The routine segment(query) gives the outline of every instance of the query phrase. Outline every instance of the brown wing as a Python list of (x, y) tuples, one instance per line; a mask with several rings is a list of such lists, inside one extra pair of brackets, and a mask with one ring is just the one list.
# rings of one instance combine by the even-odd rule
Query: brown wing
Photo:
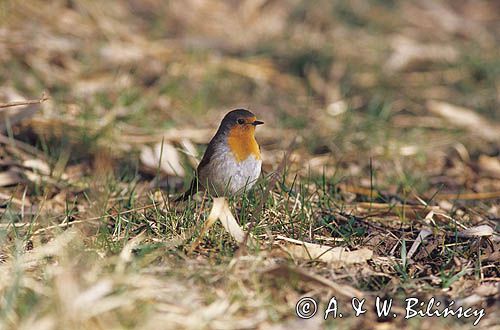
[(174, 200), (175, 202), (188, 200), (188, 198), (199, 191), (200, 186), (199, 179), (199, 175), (200, 169), (204, 168), (205, 166), (209, 164), (211, 158), (214, 152), (214, 145), (213, 140), (209, 144), (205, 152), (203, 157), (198, 166), (195, 176), (192, 180), (190, 186), (187, 191)]

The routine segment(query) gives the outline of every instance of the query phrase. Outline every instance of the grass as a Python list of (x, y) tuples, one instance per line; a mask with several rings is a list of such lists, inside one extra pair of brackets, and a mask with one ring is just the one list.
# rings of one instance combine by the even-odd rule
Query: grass
[[(157, 201), (157, 205), (141, 210), (139, 205), (155, 203), (153, 196), (141, 201), (130, 187), (125, 187), (118, 182), (106, 182), (102, 185), (110, 190), (100, 195), (106, 198), (105, 202), (89, 199), (87, 203), (112, 204), (112, 211), (106, 211), (110, 216), (100, 217), (96, 223), (86, 226), (86, 239), (73, 230), (63, 231), (54, 237), (72, 235), (71, 239), (65, 240), (65, 245), (57, 245), (53, 255), (41, 256), (48, 259), (56, 258), (65, 264), (59, 267), (74, 274), (58, 280), (82, 282), (80, 295), (92, 294), (92, 286), (87, 293), (84, 288), (92, 283), (91, 278), (111, 278), (114, 290), (108, 294), (120, 300), (135, 290), (144, 291), (133, 304), (145, 306), (135, 312), (144, 316), (156, 314), (157, 299), (167, 299), (167, 305), (175, 302), (160, 292), (155, 292), (155, 299), (147, 293), (149, 286), (154, 284), (138, 283), (139, 288), (134, 289), (135, 284), (125, 283), (137, 276), (147, 276), (151, 271), (158, 276), (156, 281), (175, 280), (175, 286), (186, 281), (194, 283), (195, 287), (215, 288), (203, 294), (202, 300), (209, 306), (221, 298), (217, 288), (227, 287), (230, 302), (236, 303), (246, 301), (249, 289), (253, 293), (251, 302), (269, 299), (267, 290), (274, 291), (274, 284), (260, 283), (259, 271), (250, 271), (267, 260), (261, 258), (275, 249), (265, 248), (266, 243), (253, 253), (232, 266), (237, 247), (221, 226), (215, 226), (204, 239), (195, 259), (185, 254), (185, 249), (201, 228), (199, 204), (192, 203), (181, 209), (171, 209)], [(275, 195), (265, 203), (265, 213), (261, 223), (255, 227), (254, 234), (258, 237), (265, 232), (266, 227), (273, 233), (285, 234), (292, 238), (310, 240), (310, 225), (315, 233), (324, 223), (316, 223), (310, 216), (311, 212), (331, 213), (332, 207), (322, 209), (314, 202), (307, 189), (302, 185), (293, 190), (282, 183), (277, 185), (275, 189), (284, 186), (286, 190), (275, 190)], [(48, 271), (51, 263), (45, 264), (41, 259), (32, 271), (15, 271), (16, 282), (11, 283), (5, 296), (6, 302), (5, 315), (18, 315), (22, 318), (28, 311), (21, 311), (30, 299), (33, 306), (41, 306), (40, 298), (45, 295), (32, 288), (20, 290), (19, 283), (33, 279)], [(333, 217), (338, 226), (326, 227), (328, 236), (342, 238), (342, 244), (355, 248), (361, 244), (367, 232), (353, 217), (344, 222)], [(405, 287), (420, 286), (412, 283), (423, 279), (409, 275), (410, 267), (406, 262), (406, 244), (404, 239), (401, 246), (401, 264), (394, 265), (394, 273), (400, 275)], [(233, 201), (235, 209), (240, 208), (239, 222), (245, 227), (250, 220), (248, 212), (253, 212), (253, 206), (258, 204), (259, 193), (255, 192), (240, 201)], [(273, 306), (279, 306), (283, 303), (278, 292), (274, 292), (272, 302), (259, 303), (259, 308), (275, 315), (269, 318), (278, 321), (288, 312), (282, 309), (273, 312)], [(468, 269), (456, 272), (453, 265), (450, 270), (442, 269), (440, 273), (443, 288), (447, 288), (467, 273)], [(35, 242), (40, 238), (35, 235), (16, 233), (15, 260), (23, 258), (24, 245), (28, 242)], [(394, 283), (376, 280), (368, 282), (367, 287), (376, 287), (380, 290), (390, 290)], [(48, 289), (57, 290), (57, 275), (44, 274), (50, 277), (41, 283)], [(137, 328), (141, 323), (122, 323), (121, 319), (134, 320), (128, 316), (114, 314), (120, 324)], [(452, 259), (458, 252), (447, 248), (441, 258)], [(87, 322), (81, 311), (73, 311), (76, 315), (71, 316)], [(130, 243), (139, 237), (141, 241), (130, 250)], [(60, 297), (50, 303), (68, 304)], [(311, 264), (305, 267), (321, 268), (321, 264)], [(12, 228), (4, 233), (10, 237), (15, 230)], [(244, 268), (247, 279), (239, 279)], [(314, 194), (327, 195), (319, 188)], [(301, 203), (301, 207), (290, 210), (297, 203)], [(281, 219), (275, 218), (274, 214), (282, 214)], [(72, 319), (69, 324), (81, 324)], [(232, 267), (243, 267), (240, 272)], [(241, 280), (245, 283), (230, 284)], [(65, 217), (72, 218), (69, 211)], [(249, 261), (252, 268), (245, 266)], [(87, 258), (93, 260), (88, 264)]]
[[(65, 329), (69, 328), (274, 329), (303, 327), (335, 329), (396, 327), (420, 329), (439, 328), (468, 329), (473, 321), (453, 318), (379, 319), (371, 310), (356, 319), (348, 309), (351, 297), (341, 290), (358, 290), (371, 306), (376, 296), (393, 298), (398, 314), (403, 310), (406, 297), (474, 302), (475, 308), (485, 308), (486, 315), (479, 326), (494, 328), (498, 297), (498, 206), (500, 186), (499, 174), (484, 164), (498, 164), (499, 142), (476, 135), (480, 127), (456, 127), (428, 109), (426, 101), (437, 100), (471, 109), (493, 125), (498, 125), (498, 11), (493, 1), (470, 4), (445, 1), (436, 8), (414, 0), (401, 5), (391, 1), (320, 1), (316, 4), (268, 2), (232, 5), (225, 2), (148, 2), (34, 1), (27, 3), (12, 0), (0, 5), (0, 44), (0, 103), (26, 98), (35, 100), (45, 91), (50, 97), (35, 115), (21, 122), (10, 121), (0, 149), (0, 175), (14, 172), (20, 177), (12, 184), (0, 185), (0, 328)], [(263, 151), (263, 177), (251, 192), (228, 199), (232, 214), (258, 244), (244, 249), (217, 223), (203, 236), (201, 232), (213, 204), (210, 197), (177, 204), (172, 201), (188, 184), (195, 165), (225, 111), (238, 107), (248, 107), (267, 123), (256, 132)], [(295, 305), (302, 296), (313, 296), (322, 308), (335, 295), (345, 312), (344, 319), (300, 321), (295, 314)], [(296, 240), (352, 252), (368, 249), (373, 257), (359, 263), (327, 261), (298, 254)], [(144, 146), (174, 145), (187, 175), (167, 174), (161, 164), (150, 168), (140, 160)], [(416, 45), (448, 45), (459, 55), (446, 58), (418, 49), (398, 70), (387, 69), (390, 58), (406, 50), (397, 37), (409, 39)], [(464, 229), (487, 225), (497, 234), (464, 236)], [(26, 165), (34, 159), (50, 167), (48, 175)], [(422, 230), (431, 232), (409, 256)], [(470, 28), (445, 24), (451, 15)], [(283, 170), (279, 169), (286, 150), (291, 151)], [(448, 13), (435, 20), (438, 9)], [(161, 151), (159, 159), (172, 159)]]

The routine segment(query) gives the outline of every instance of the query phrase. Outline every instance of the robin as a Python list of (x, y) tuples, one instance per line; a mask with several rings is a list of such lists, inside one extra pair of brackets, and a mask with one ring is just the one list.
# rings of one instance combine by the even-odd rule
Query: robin
[(260, 152), (260, 148), (254, 136), (256, 126), (263, 124), (262, 121), (256, 120), (256, 116), (250, 111), (243, 109), (235, 109), (225, 115), (216, 133), (209, 143), (204, 155), (196, 170), (196, 174), (188, 190), (176, 200), (185, 200), (200, 190), (206, 190), (210, 195), (221, 196), (237, 195), (252, 188), (260, 175), (262, 162)]

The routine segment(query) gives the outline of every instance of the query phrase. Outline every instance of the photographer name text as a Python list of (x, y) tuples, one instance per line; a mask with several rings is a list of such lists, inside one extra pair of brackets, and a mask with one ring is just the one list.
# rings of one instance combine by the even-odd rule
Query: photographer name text
[[(398, 314), (393, 311), (393, 299), (383, 299), (376, 296), (374, 308), (378, 318), (403, 317), (407, 320), (417, 317), (427, 317), (446, 318), (450, 317), (460, 319), (471, 319), (475, 327), (485, 315), (484, 309), (475, 309), (471, 307), (456, 306), (453, 300), (446, 304), (446, 305), (432, 297), (427, 302), (414, 297), (405, 298), (405, 302), (404, 314)], [(304, 297), (297, 302), (295, 309), (296, 314), (299, 318), (306, 319), (314, 317), (318, 312), (318, 304), (316, 300), (310, 297)], [(324, 320), (331, 318), (335, 319), (344, 317), (336, 297), (332, 297), (329, 301), (323, 313)], [(368, 306), (366, 299), (359, 299), (355, 297), (351, 299), (349, 308), (353, 311), (355, 317), (360, 317), (369, 310), (373, 310), (372, 306)]]

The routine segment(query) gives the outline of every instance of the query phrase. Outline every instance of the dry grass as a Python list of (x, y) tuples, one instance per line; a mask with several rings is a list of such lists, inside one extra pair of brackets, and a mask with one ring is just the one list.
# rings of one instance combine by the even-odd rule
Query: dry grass
[[(358, 319), (346, 310), (344, 318), (325, 321), (318, 317), (305, 321), (295, 317), (295, 304), (303, 295), (317, 298), (322, 310), (332, 295), (344, 306), (349, 306), (351, 296), (365, 297), (371, 306), (377, 295), (396, 299), (394, 311), (403, 315), (405, 297), (415, 296), (486, 309), (479, 327), (498, 328), (499, 287), (500, 115), (500, 7), (496, 1), (286, 1), (92, 1), (7, 1), (0, 4), (0, 328), (50, 329), (95, 328), (249, 329), (350, 328), (471, 328), (473, 320), (442, 318), (378, 319), (372, 309)], [(170, 197), (183, 189), (197, 160), (223, 114), (233, 107), (249, 107), (267, 123), (257, 134), (263, 149), (265, 175), (258, 187), (242, 199), (230, 200), (231, 209), (242, 228), (251, 234), (252, 245), (237, 244), (218, 222), (205, 233), (202, 229), (213, 204), (211, 200), (174, 204)]]

